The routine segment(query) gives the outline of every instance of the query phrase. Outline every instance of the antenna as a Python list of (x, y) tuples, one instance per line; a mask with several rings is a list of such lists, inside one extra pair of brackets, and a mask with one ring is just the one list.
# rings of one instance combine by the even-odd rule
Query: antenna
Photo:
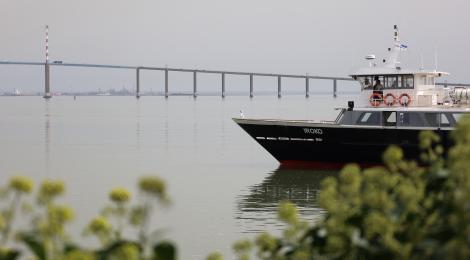
[(365, 58), (365, 59), (369, 61), (369, 67), (372, 67), (373, 63), (373, 60), (376, 58), (375, 55), (371, 54), (370, 55), (366, 55)]
[(397, 25), (394, 25), (394, 40), (395, 42), (399, 42), (399, 33)]
[(393, 44), (393, 48), (390, 48), (389, 51), (388, 58), (383, 60), (383, 63), (385, 63), (385, 67), (388, 68), (395, 69), (398, 67), (399, 61), (399, 55), (401, 51), (407, 48), (407, 46), (403, 44), (401, 44), (399, 37), (399, 33), (398, 26), (394, 24), (394, 32), (393, 39), (394, 43)]
[(420, 70), (424, 70), (423, 60), (423, 56), (421, 52), (420, 54)]
[(434, 52), (435, 56), (434, 54), (435, 58), (434, 56), (435, 67), (435, 71), (437, 71), (438, 65), (438, 57), (437, 48), (435, 48), (435, 54)]

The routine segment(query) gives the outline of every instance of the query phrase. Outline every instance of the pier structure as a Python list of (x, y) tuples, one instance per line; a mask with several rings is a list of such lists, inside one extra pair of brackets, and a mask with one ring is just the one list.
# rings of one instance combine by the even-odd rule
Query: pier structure
[[(44, 98), (51, 98), (50, 77), (51, 72), (50, 67), (77, 67), (119, 69), (135, 70), (136, 79), (135, 96), (140, 99), (141, 93), (141, 82), (140, 78), (142, 70), (155, 71), (160, 71), (164, 72), (164, 93), (165, 97), (170, 97), (169, 72), (185, 72), (193, 74), (193, 96), (198, 97), (197, 80), (198, 74), (220, 74), (221, 84), (220, 94), (223, 99), (226, 95), (226, 77), (230, 75), (249, 76), (249, 96), (254, 98), (254, 77), (272, 77), (277, 78), (277, 94), (278, 98), (282, 98), (282, 78), (296, 78), (305, 80), (305, 97), (310, 97), (310, 80), (331, 80), (332, 84), (332, 94), (336, 98), (338, 89), (338, 81), (355, 81), (351, 78), (347, 77), (340, 77), (320, 76), (305, 74), (306, 75), (262, 73), (248, 72), (227, 71), (219, 70), (189, 69), (179, 68), (160, 67), (138, 66), (105, 65), (101, 64), (62, 63), (61, 62), (49, 62), (47, 57), (45, 62), (32, 62), (10, 61), (0, 61), (0, 65), (37, 65), (45, 67), (45, 71)], [(436, 85), (449, 86), (459, 86), (470, 87), (470, 84), (464, 83), (451, 83), (445, 82), (443, 83), (436, 83)]]

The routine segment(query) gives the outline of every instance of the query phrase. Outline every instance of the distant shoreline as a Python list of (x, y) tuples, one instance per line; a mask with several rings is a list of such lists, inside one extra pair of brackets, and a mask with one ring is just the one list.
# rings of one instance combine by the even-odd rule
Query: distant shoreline
[[(53, 97), (68, 96), (84, 96), (91, 97), (89, 96), (104, 97), (116, 97), (129, 96), (131, 97), (135, 96), (135, 93), (129, 94), (121, 94), (99, 93), (64, 93), (56, 94), (52, 94)], [(0, 95), (0, 97), (26, 97), (37, 96), (41, 97), (45, 94), (41, 93), (25, 94), (17, 95), (6, 93)], [(304, 96), (306, 92), (284, 92), (281, 96)], [(245, 96), (249, 97), (249, 93), (232, 92), (226, 92), (224, 96)], [(222, 93), (215, 93), (211, 92), (209, 93), (197, 93), (196, 96), (205, 96), (209, 97), (214, 96), (220, 97)], [(260, 93), (254, 93), (254, 96), (277, 96), (277, 92), (262, 92)], [(193, 96), (193, 93), (168, 93), (168, 96)], [(334, 94), (330, 91), (320, 92), (310, 92), (309, 95), (330, 95)], [(344, 92), (338, 91), (336, 95), (355, 95), (359, 93), (355, 91), (350, 91)], [(140, 96), (165, 96), (165, 93), (141, 93)]]

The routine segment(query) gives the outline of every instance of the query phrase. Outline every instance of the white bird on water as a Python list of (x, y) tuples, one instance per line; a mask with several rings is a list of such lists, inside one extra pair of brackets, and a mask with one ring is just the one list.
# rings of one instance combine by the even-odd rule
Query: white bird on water
[(244, 118), (244, 115), (242, 110), (240, 110), (240, 118)]

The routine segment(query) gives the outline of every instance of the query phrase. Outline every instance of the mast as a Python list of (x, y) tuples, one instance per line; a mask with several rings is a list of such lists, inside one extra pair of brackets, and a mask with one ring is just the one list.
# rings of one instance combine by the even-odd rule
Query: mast
[(397, 25), (394, 25), (394, 34), (393, 41), (394, 39), (393, 48), (389, 48), (390, 53), (388, 59), (384, 59), (385, 65), (385, 67), (395, 69), (399, 66), (399, 56), (400, 52), (406, 49), (407, 47), (406, 45), (402, 44), (399, 38), (399, 31)]

